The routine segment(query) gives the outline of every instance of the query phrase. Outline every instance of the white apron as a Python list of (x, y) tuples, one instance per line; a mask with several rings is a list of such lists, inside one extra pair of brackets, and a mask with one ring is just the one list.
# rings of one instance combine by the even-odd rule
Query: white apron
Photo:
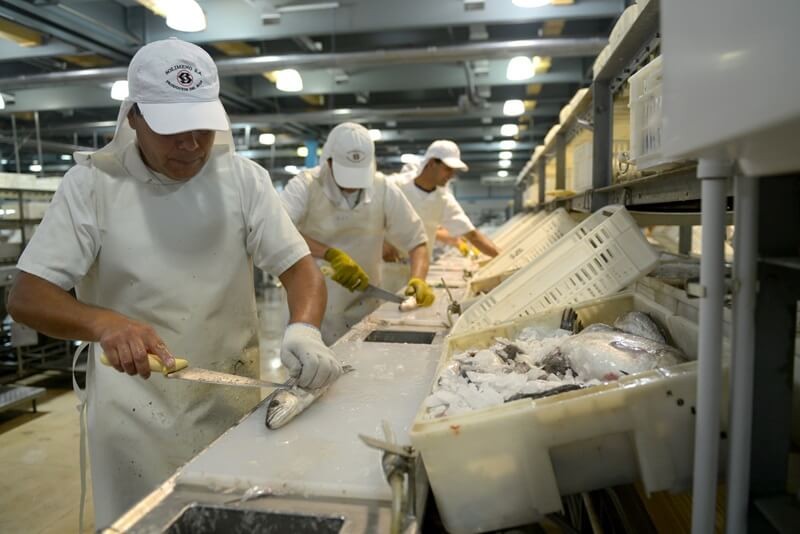
[[(203, 171), (185, 183), (174, 185), (147, 183), (140, 177), (131, 177), (120, 162), (125, 147), (118, 127), (118, 137), (106, 148), (89, 156), (95, 169), (96, 209), (103, 242), (92, 268), (76, 288), (78, 298), (84, 302), (106, 307), (153, 326), (175, 356), (187, 358), (194, 366), (253, 377), (259, 376), (258, 329), (251, 262), (245, 247), (246, 230), (240, 194), (230, 176), (232, 155), (227, 132), (217, 134), (220, 141)], [(166, 379), (156, 374), (146, 381), (98, 364), (100, 344), (93, 344), (88, 362), (87, 387), (89, 442), (96, 528), (106, 527), (241, 418), (259, 401), (259, 390), (198, 384)]]
[[(309, 188), (308, 210), (303, 220), (297, 225), (300, 232), (331, 247), (340, 249), (349, 255), (364, 269), (373, 285), (379, 285), (381, 280), (382, 247), (385, 231), (385, 183), (383, 178), (375, 176), (371, 202), (359, 202), (354, 209), (336, 207), (324, 193), (320, 176), (316, 175)], [(326, 277), (328, 301), (321, 329), (323, 340), (330, 345), (364, 317), (381, 305), (379, 300), (365, 298), (362, 292), (357, 291), (351, 292)]]

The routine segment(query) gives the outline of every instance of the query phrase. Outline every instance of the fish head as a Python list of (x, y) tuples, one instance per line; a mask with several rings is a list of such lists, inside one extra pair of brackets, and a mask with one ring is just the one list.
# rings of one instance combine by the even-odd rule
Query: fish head
[(300, 407), (300, 400), (296, 393), (292, 390), (284, 389), (277, 389), (267, 398), (266, 425), (268, 429), (277, 429), (283, 426), (294, 418), (298, 414), (302, 411)]

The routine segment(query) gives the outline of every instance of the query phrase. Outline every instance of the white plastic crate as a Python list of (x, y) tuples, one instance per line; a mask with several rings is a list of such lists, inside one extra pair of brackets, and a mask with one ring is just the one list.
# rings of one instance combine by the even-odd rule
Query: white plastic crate
[(664, 158), (662, 150), (662, 88), (663, 84), (661, 55), (629, 78), (630, 94), (629, 106), (630, 110), (631, 156), (638, 169), (650, 169), (670, 162)]
[(658, 255), (650, 245), (627, 210), (621, 206), (607, 206), (587, 218), (546, 252), (521, 269), (464, 311), (453, 327), (452, 332), (459, 333), (484, 328), (520, 317), (595, 299), (615, 293), (651, 270), (658, 262)]
[(477, 271), (471, 280), (469, 292), (470, 296), (474, 296), (481, 292), (489, 291), (522, 267), (551, 248), (558, 240), (574, 228), (576, 224), (564, 208), (559, 208), (549, 214), (527, 234), (522, 236), (517, 242), (504, 249), (501, 254), (494, 258), (487, 264)]
[[(429, 420), (422, 405), (409, 433), (414, 446), (421, 454), (445, 529), (456, 534), (491, 531), (539, 521), (546, 514), (561, 510), (561, 496), (640, 481), (646, 491), (681, 491), (689, 488), (692, 474), (696, 393), (696, 363), (692, 361), (667, 369), (660, 369), (625, 377), (616, 382), (535, 400), (524, 399), (462, 415)], [(575, 307), (582, 324), (610, 323), (623, 312), (634, 310), (649, 312), (667, 331), (669, 339), (692, 359), (696, 358), (697, 323), (676, 314), (676, 310), (656, 303), (641, 295), (628, 292)], [(562, 312), (558, 310), (459, 336), (451, 336), (445, 343), (439, 370), (458, 352), (489, 347), (496, 337), (514, 338), (526, 327), (533, 325), (558, 327)], [(723, 430), (727, 427), (725, 412), (721, 414)], [(687, 298), (684, 305), (698, 305)]]
[(496, 246), (502, 250), (508, 246), (516, 242), (521, 236), (526, 234), (548, 215), (544, 212), (539, 212), (521, 221), (512, 229), (506, 234), (499, 238), (495, 242)]
[(502, 235), (506, 232), (517, 222), (527, 215), (523, 213), (517, 213), (510, 218), (499, 226), (492, 229), (488, 234), (492, 239), (495, 239)]

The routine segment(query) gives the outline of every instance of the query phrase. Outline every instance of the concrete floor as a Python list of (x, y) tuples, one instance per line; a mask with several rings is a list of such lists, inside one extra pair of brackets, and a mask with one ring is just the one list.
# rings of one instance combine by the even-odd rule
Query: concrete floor
[[(70, 378), (64, 374), (49, 372), (27, 378), (19, 383), (47, 387), (47, 395), (39, 401), (37, 414), (23, 407), (15, 411), (0, 412), (0, 463), (2, 470), (0, 481), (0, 534), (56, 534), (78, 532), (80, 487), (79, 450), (79, 415), (76, 407), (78, 401), (72, 390)], [(259, 301), (259, 314), (261, 321), (261, 354), (262, 376), (272, 379), (281, 377), (279, 356), (280, 340), (287, 313), (282, 289), (274, 289)], [(82, 534), (94, 532), (91, 492), (87, 495), (86, 524)], [(87, 484), (91, 480), (87, 471)]]

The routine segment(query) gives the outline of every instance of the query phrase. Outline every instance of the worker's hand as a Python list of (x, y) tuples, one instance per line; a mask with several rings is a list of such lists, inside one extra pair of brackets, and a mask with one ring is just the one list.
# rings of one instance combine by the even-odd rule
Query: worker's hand
[(431, 306), (435, 300), (435, 296), (432, 289), (425, 281), (418, 278), (411, 278), (405, 291), (406, 296), (415, 296), (418, 305), (422, 307)]
[(130, 375), (138, 375), (146, 379), (151, 375), (148, 359), (148, 353), (158, 356), (167, 368), (174, 368), (175, 360), (164, 342), (151, 326), (131, 319), (115, 312), (108, 311), (99, 319), (97, 327), (99, 342), (112, 367), (120, 372), (124, 372)]
[(324, 257), (330, 264), (334, 271), (331, 279), (351, 291), (357, 290), (362, 291), (367, 289), (369, 282), (369, 277), (363, 269), (346, 253), (336, 248), (329, 248), (326, 252)]
[(299, 378), (297, 385), (301, 387), (313, 389), (320, 388), (336, 380), (342, 373), (342, 368), (331, 349), (325, 345), (317, 328), (307, 323), (292, 323), (286, 329), (283, 338), (281, 349), (281, 360), (284, 366), (288, 368), (290, 376)]
[(470, 252), (470, 247), (466, 241), (466, 240), (460, 238), (457, 242), (457, 247), (462, 256), (468, 256)]
[(389, 243), (384, 240), (383, 246), (383, 250), (382, 255), (384, 262), (399, 262), (401, 258), (399, 250)]

